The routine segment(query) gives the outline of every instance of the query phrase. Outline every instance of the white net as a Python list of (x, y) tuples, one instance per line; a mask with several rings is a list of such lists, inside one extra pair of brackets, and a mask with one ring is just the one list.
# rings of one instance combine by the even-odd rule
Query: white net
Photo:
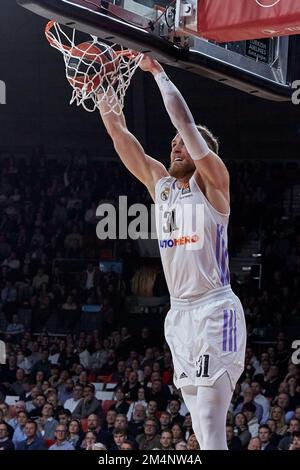
[(59, 50), (63, 55), (65, 64), (66, 76), (73, 90), (73, 92), (70, 104), (75, 102), (78, 106), (82, 105), (86, 111), (92, 112), (96, 110), (103, 99), (105, 100), (107, 113), (112, 112), (119, 115), (122, 111), (124, 104), (124, 98), (132, 77), (142, 58), (142, 53), (138, 53), (115, 44), (111, 45), (101, 42), (94, 36), (89, 36), (88, 40), (84, 42), (79, 42), (76, 30), (64, 27), (51, 20), (46, 27), (46, 36), (51, 46)]

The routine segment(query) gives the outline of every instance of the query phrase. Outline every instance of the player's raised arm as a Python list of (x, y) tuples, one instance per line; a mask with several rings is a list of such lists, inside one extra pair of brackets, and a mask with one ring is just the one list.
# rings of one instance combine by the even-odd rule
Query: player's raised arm
[(163, 164), (149, 156), (145, 152), (142, 146), (132, 133), (128, 130), (123, 112), (120, 116), (112, 112), (108, 112), (110, 108), (107, 103), (106, 99), (111, 99), (109, 98), (99, 100), (99, 109), (104, 124), (113, 142), (116, 151), (122, 161), (130, 172), (146, 186), (154, 200), (155, 185), (158, 180), (163, 177), (168, 175), (167, 171)]
[(152, 73), (158, 85), (167, 111), (174, 126), (180, 135), (189, 154), (194, 161), (196, 168), (200, 175), (208, 192), (213, 189), (218, 192), (221, 199), (225, 199), (223, 204), (221, 200), (220, 207), (226, 211), (226, 206), (229, 206), (229, 176), (225, 165), (222, 161), (209, 147), (207, 143), (199, 131), (196, 125), (193, 117), (182, 95), (168, 77), (161, 65), (155, 60), (149, 57), (145, 57), (139, 66), (144, 70)]

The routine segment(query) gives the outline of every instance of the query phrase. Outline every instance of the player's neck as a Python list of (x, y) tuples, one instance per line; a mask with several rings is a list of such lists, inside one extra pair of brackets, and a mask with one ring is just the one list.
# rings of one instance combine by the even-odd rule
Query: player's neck
[(184, 188), (186, 186), (193, 175), (193, 173), (189, 173), (189, 174), (181, 178), (179, 178), (176, 180), (176, 184), (179, 189)]

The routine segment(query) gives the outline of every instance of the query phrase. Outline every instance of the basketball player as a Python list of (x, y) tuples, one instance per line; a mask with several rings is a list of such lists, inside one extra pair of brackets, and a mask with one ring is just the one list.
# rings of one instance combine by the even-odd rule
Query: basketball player
[[(124, 117), (108, 113), (107, 103), (103, 102), (99, 105), (101, 116), (118, 154), (125, 165), (147, 188), (156, 204), (158, 236), (162, 261), (171, 299), (171, 308), (165, 320), (165, 336), (173, 357), (175, 385), (181, 389), (185, 403), (191, 414), (193, 428), (202, 450), (227, 449), (225, 428), (227, 412), (236, 382), (243, 370), (246, 336), (244, 316), (240, 301), (231, 290), (228, 265), (227, 232), (229, 213), (229, 177), (227, 169), (219, 157), (217, 140), (207, 128), (196, 125), (184, 99), (157, 61), (145, 56), (140, 65), (141, 70), (152, 73), (160, 90), (166, 109), (177, 132), (171, 143), (170, 167), (168, 172), (161, 163), (147, 155), (138, 141), (127, 129)], [(199, 212), (202, 224), (193, 229)]]

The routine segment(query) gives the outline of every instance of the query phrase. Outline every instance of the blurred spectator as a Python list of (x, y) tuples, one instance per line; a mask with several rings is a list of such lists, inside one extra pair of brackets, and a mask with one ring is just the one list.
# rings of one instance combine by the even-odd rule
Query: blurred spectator
[(172, 444), (173, 440), (173, 435), (172, 431), (166, 430), (165, 430), (161, 432), (160, 440), (160, 444), (158, 448), (158, 449), (163, 450), (174, 450), (174, 445)]
[(145, 407), (141, 404), (137, 403), (134, 409), (133, 415), (131, 419), (129, 420), (128, 425), (128, 430), (131, 435), (135, 437), (140, 434), (143, 433), (143, 428), (146, 417), (146, 411)]
[(67, 379), (64, 384), (59, 389), (58, 397), (59, 401), (63, 404), (69, 399), (72, 399), (73, 395), (74, 383), (72, 379)]
[(160, 443), (160, 436), (158, 433), (158, 425), (159, 427), (157, 420), (148, 418), (145, 420), (144, 429), (144, 433), (137, 436), (136, 440), (138, 444), (139, 450), (151, 450), (158, 447)]
[(80, 421), (72, 418), (68, 425), (68, 440), (72, 445), (77, 450), (77, 446), (80, 440), (80, 439), (83, 435)]
[(141, 405), (144, 409), (147, 405), (147, 403), (145, 399), (145, 390), (143, 387), (139, 387), (138, 390), (137, 396), (137, 400), (132, 402), (129, 407), (127, 414), (128, 421), (130, 421), (132, 419), (135, 409), (137, 405)]
[(54, 412), (53, 406), (49, 403), (46, 403), (43, 407), (41, 416), (37, 421), (38, 429), (42, 437), (46, 440), (51, 440), (55, 438), (55, 431), (58, 424), (57, 420), (53, 418)]
[(199, 444), (195, 435), (196, 434), (192, 434), (189, 438), (187, 442), (187, 450), (200, 450)]
[(277, 406), (275, 406), (271, 408), (270, 417), (272, 419), (275, 421), (276, 429), (276, 433), (280, 435), (282, 435), (286, 432), (287, 428), (287, 427), (284, 420), (284, 411), (281, 407)]
[(176, 398), (172, 398), (169, 403), (168, 410), (171, 416), (172, 422), (172, 426), (174, 423), (178, 423), (182, 425), (184, 421), (184, 418), (179, 412), (181, 405), (181, 404), (180, 400)]
[(172, 443), (175, 448), (175, 446), (176, 444), (181, 441), (184, 440), (184, 433), (183, 428), (178, 422), (174, 422), (174, 423), (171, 428), (172, 436)]
[(88, 431), (85, 436), (85, 438), (81, 445), (81, 449), (88, 450), (93, 450), (93, 447), (94, 445), (97, 441), (97, 437), (96, 433), (92, 431)]
[(293, 433), (293, 439), (291, 444), (290, 445), (289, 450), (300, 450), (300, 432), (298, 431)]
[(293, 433), (298, 432), (300, 431), (300, 424), (298, 419), (292, 418), (290, 421), (287, 431), (279, 442), (278, 447), (279, 450), (289, 450), (289, 448), (293, 441)]
[(253, 390), (250, 388), (248, 388), (244, 390), (243, 395), (243, 401), (235, 407), (234, 414), (240, 413), (243, 409), (244, 405), (247, 404), (252, 403), (255, 407), (255, 415), (259, 423), (262, 419), (263, 415), (263, 406), (256, 401), (255, 402)]
[(8, 324), (7, 328), (6, 329), (6, 334), (9, 334), (14, 336), (17, 335), (22, 335), (20, 334), (24, 333), (24, 326), (23, 324), (19, 322), (19, 319), (17, 314), (13, 314), (12, 317), (12, 322)]
[(247, 448), (249, 441), (250, 443), (251, 435), (248, 429), (247, 420), (246, 416), (242, 413), (238, 413), (234, 418), (234, 433), (239, 439), (242, 445), (242, 448)]
[(97, 271), (95, 267), (90, 263), (87, 267), (86, 271), (83, 273), (82, 278), (82, 286), (84, 290), (88, 291), (95, 288), (98, 285), (99, 281), (99, 271)]
[(31, 376), (34, 378), (36, 375), (36, 373), (40, 371), (44, 373), (44, 378), (48, 380), (51, 375), (51, 364), (48, 358), (49, 358), (49, 350), (45, 348), (45, 349), (42, 350), (42, 353), (41, 360), (37, 361), (33, 367), (31, 372)]
[(108, 410), (107, 414), (106, 415), (106, 422), (104, 428), (107, 432), (108, 431), (111, 435), (114, 429), (117, 416), (117, 412), (114, 410)]
[(2, 309), (6, 317), (7, 322), (10, 324), (12, 320), (14, 314), (16, 314), (17, 308), (17, 290), (16, 288), (11, 281), (6, 281), (5, 286), (2, 288), (1, 293)]
[(18, 425), (18, 413), (22, 411), (24, 412), (25, 410), (25, 402), (20, 400), (16, 402), (15, 406), (15, 410), (16, 416), (13, 418), (9, 420), (8, 424), (15, 430)]
[(226, 435), (228, 450), (242, 450), (242, 444), (239, 438), (239, 437), (234, 435), (234, 429), (232, 425), (226, 425)]
[(161, 431), (165, 430), (170, 429), (171, 425), (172, 418), (171, 417), (170, 413), (166, 411), (163, 411), (160, 415), (159, 419), (160, 425), (160, 427)]
[(110, 450), (121, 450), (121, 447), (124, 442), (127, 438), (125, 431), (118, 429), (114, 429), (113, 433), (113, 439), (114, 443), (111, 447)]
[(4, 422), (0, 422), (0, 450), (12, 450), (14, 449), (14, 445), (12, 441), (9, 437), (9, 430), (8, 425)]
[(261, 450), (261, 442), (259, 438), (258, 437), (254, 437), (253, 439), (252, 437), (248, 445), (248, 450), (256, 451)]
[(181, 441), (177, 443), (175, 447), (175, 450), (187, 450), (187, 443), (185, 441)]
[(43, 268), (39, 268), (36, 275), (33, 279), (32, 284), (33, 289), (36, 291), (38, 291), (43, 285), (47, 285), (49, 281), (49, 275), (44, 272)]
[(15, 448), (22, 440), (23, 442), (26, 438), (25, 429), (26, 424), (28, 421), (28, 416), (26, 412), (24, 411), (18, 411), (17, 414), (17, 425), (16, 425), (12, 440), (14, 444)]
[(245, 403), (242, 408), (242, 413), (246, 416), (248, 429), (250, 433), (252, 438), (258, 436), (258, 430), (259, 426), (257, 417), (255, 415), (256, 408), (254, 404), (250, 402), (249, 403)]
[(92, 449), (90, 450), (94, 450), (98, 451), (100, 450), (102, 451), (106, 451), (107, 449), (105, 445), (101, 443), (95, 443), (92, 445)]
[[(46, 402), (46, 398), (45, 398), (44, 394), (38, 393), (38, 391), (36, 397), (32, 399), (31, 406), (26, 408), (29, 409), (30, 409), (29, 414), (29, 418), (32, 419), (36, 419), (42, 415), (42, 410)], [(38, 388), (35, 390), (39, 390)]]
[(92, 384), (84, 386), (83, 399), (81, 399), (76, 407), (73, 412), (73, 417), (79, 419), (86, 418), (93, 413), (98, 414), (102, 414), (102, 408), (100, 403), (95, 397), (95, 388)]
[[(266, 422), (269, 416), (270, 404), (268, 400), (262, 393), (262, 389), (261, 384), (257, 381), (252, 381), (251, 386), (252, 392), (253, 394), (254, 404), (259, 404), (263, 409), (263, 414), (261, 420), (264, 424)], [(256, 415), (257, 417), (257, 412)]]
[[(102, 428), (101, 419), (100, 417), (95, 414), (90, 414), (88, 417), (87, 422), (87, 426), (88, 432), (91, 432), (95, 434), (96, 438), (96, 442), (100, 442), (104, 444), (109, 449), (112, 443), (112, 435)], [(83, 448), (84, 446), (84, 440), (83, 442)]]
[(56, 426), (55, 433), (55, 443), (49, 447), (49, 450), (59, 451), (66, 450), (75, 450), (71, 442), (69, 442), (66, 438), (67, 433), (67, 429), (64, 425), (58, 424), (60, 425)]
[(129, 375), (128, 379), (129, 380), (124, 383), (123, 389), (127, 400), (132, 401), (136, 401), (138, 398), (138, 392), (141, 386), (139, 382), (138, 381), (138, 376), (137, 372), (133, 371), (131, 371)]
[(269, 427), (266, 425), (260, 425), (258, 434), (261, 444), (261, 450), (277, 450), (277, 446), (276, 448), (271, 442), (271, 433)]
[(19, 442), (16, 446), (17, 450), (46, 450), (45, 444), (43, 439), (38, 437), (37, 434), (37, 424), (33, 421), (27, 421), (26, 425), (25, 426), (25, 431), (26, 439), (23, 441)]
[(122, 444), (121, 445), (120, 451), (121, 450), (135, 450), (136, 448), (134, 444), (134, 443), (129, 440), (124, 440)]
[(126, 401), (125, 396), (124, 389), (121, 387), (117, 387), (116, 391), (115, 392), (115, 402), (110, 408), (110, 410), (114, 410), (115, 411), (119, 414), (127, 414), (130, 406), (128, 402)]
[(72, 397), (67, 399), (64, 403), (64, 408), (69, 410), (72, 413), (80, 402), (81, 402), (83, 395), (83, 387), (81, 384), (77, 384), (73, 387), (72, 392)]

